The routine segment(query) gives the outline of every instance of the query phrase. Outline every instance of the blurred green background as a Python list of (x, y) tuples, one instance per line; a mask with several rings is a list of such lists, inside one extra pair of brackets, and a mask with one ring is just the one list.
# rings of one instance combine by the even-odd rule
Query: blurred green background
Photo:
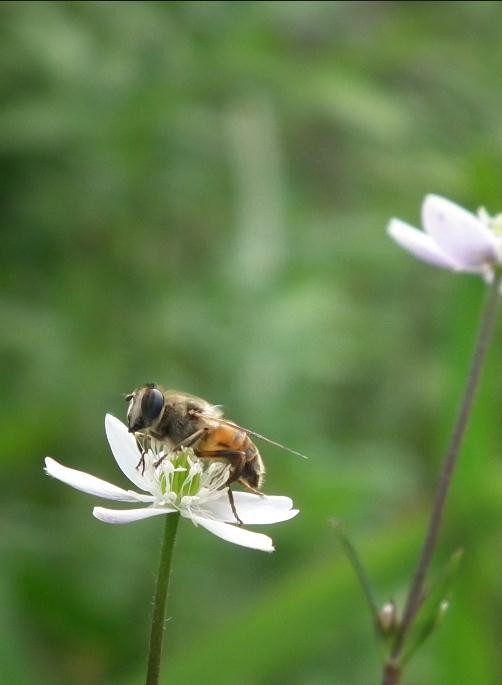
[[(501, 183), (502, 139), (502, 4), (497, 2), (5, 2), (0, 4), (1, 337), (2, 409), (0, 413), (3, 509), (0, 540), (0, 681), (13, 685), (135, 685), (143, 682), (149, 616), (162, 522), (157, 519), (122, 527), (107, 526), (90, 517), (96, 501), (43, 476), (42, 459), (46, 454), (124, 486), (104, 439), (104, 412), (125, 417), (124, 393), (148, 380), (188, 391), (225, 405), (229, 417), (311, 455), (308, 463), (263, 444), (268, 469), (267, 492), (292, 495), (302, 514), (292, 522), (269, 528), (278, 550), (271, 556), (228, 545), (183, 521), (176, 553), (163, 683), (234, 685), (356, 685), (379, 682), (379, 659), (363, 599), (327, 519), (342, 519), (365, 560), (383, 601), (403, 598), (422, 535), (442, 453), (461, 392), (484, 291), (480, 280), (452, 276), (411, 259), (385, 237), (385, 224), (392, 215), (417, 224), (422, 196), (433, 191), (472, 209), (502, 210)], [(498, 326), (448, 507), (436, 568), (460, 545), (466, 550), (448, 618), (412, 664), (405, 683), (494, 684), (502, 682), (502, 392), (500, 385), (502, 328)]]

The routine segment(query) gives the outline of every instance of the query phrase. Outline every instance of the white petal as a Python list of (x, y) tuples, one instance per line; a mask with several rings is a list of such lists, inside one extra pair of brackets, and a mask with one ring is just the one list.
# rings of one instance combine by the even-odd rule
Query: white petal
[(392, 219), (389, 224), (387, 230), (388, 234), (402, 247), (419, 259), (440, 268), (457, 271), (461, 268), (454, 260), (445, 254), (438, 246), (432, 237), (421, 231), (398, 219)]
[(53, 459), (48, 456), (45, 460), (45, 470), (47, 474), (69, 485), (74, 488), (89, 494), (108, 499), (123, 501), (153, 501), (153, 497), (146, 497), (137, 493), (125, 490), (89, 474), (63, 466)]
[(194, 515), (190, 517), (192, 521), (205, 528), (210, 532), (219, 537), (231, 543), (254, 549), (269, 552), (274, 552), (273, 542), (268, 536), (246, 530), (240, 527)]
[(93, 510), (93, 515), (102, 522), (113, 524), (125, 524), (156, 516), (174, 513), (176, 509), (167, 507), (159, 508), (146, 507), (137, 509), (114, 510), (101, 507), (95, 507)]
[(488, 228), (473, 214), (447, 199), (434, 195), (427, 195), (422, 206), (422, 219), (425, 230), (437, 244), (439, 248), (459, 265), (462, 270), (476, 270), (487, 262), (498, 262), (497, 243), (494, 233)]
[[(258, 524), (270, 524), (288, 520), (297, 515), (300, 511), (292, 508), (294, 504), (290, 498), (281, 496), (263, 496), (242, 492), (233, 492), (235, 506), (240, 519), (245, 525)], [(203, 505), (205, 511), (207, 511), (218, 520), (235, 524), (235, 517), (231, 509), (227, 495), (221, 498)]]
[(136, 486), (145, 491), (149, 491), (148, 483), (137, 468), (138, 463), (141, 459), (141, 455), (134, 437), (123, 423), (113, 416), (108, 413), (105, 418), (105, 430), (110, 447), (119, 467), (129, 480), (131, 480)]

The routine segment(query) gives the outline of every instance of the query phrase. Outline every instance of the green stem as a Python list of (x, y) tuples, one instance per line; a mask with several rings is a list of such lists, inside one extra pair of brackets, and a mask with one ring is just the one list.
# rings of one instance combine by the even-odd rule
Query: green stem
[(465, 390), (446, 454), (436, 492), (428, 527), (415, 572), (408, 594), (401, 624), (388, 665), (394, 668), (389, 668), (390, 676), (383, 680), (384, 685), (399, 682), (400, 672), (395, 666), (399, 661), (404, 645), (405, 640), (412, 625), (422, 601), (426, 576), (436, 545), (446, 501), (463, 438), (467, 427), (493, 327), (502, 276), (502, 272), (496, 272), (481, 319), (470, 367)]
[(165, 623), (165, 613), (171, 570), (174, 546), (179, 518), (179, 513), (173, 513), (165, 516), (166, 519), (155, 592), (153, 604), (153, 611), (150, 638), (146, 685), (158, 685)]
[(383, 681), (383, 685), (398, 685), (399, 683), (401, 673), (401, 669), (391, 659), (384, 665)]

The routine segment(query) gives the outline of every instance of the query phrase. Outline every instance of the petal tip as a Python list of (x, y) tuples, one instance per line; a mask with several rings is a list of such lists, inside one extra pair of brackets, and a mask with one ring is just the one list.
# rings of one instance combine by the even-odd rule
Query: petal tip
[(92, 511), (92, 515), (97, 519), (101, 521), (103, 521), (102, 514), (102, 507), (94, 507)]
[(58, 463), (53, 458), (49, 457), (45, 457), (44, 462), (43, 470), (45, 474), (49, 476), (53, 476), (53, 472), (54, 468), (58, 466)]
[(424, 196), (422, 203), (422, 211), (430, 209), (442, 209), (448, 211), (455, 211), (459, 210), (463, 212), (468, 212), (470, 215), (470, 212), (453, 201), (443, 196), (433, 193), (429, 193)]
[(424, 196), (423, 203), (424, 204), (432, 202), (446, 202), (450, 203), (451, 201), (444, 197), (435, 193), (428, 193)]
[(399, 232), (399, 220), (392, 218), (388, 223), (386, 227), (386, 231), (387, 235), (394, 239), (397, 232)]
[(125, 427), (120, 420), (113, 415), (109, 413), (106, 413), (105, 418), (105, 428), (108, 432), (108, 429), (112, 428), (113, 429), (122, 427), (126, 428)]

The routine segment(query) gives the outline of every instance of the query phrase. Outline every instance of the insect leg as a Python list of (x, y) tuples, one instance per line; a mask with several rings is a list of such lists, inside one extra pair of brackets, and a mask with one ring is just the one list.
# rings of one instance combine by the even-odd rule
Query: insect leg
[(141, 436), (141, 440), (139, 435), (135, 435), (136, 442), (141, 455), (139, 460), (136, 466), (136, 470), (141, 470), (141, 475), (144, 475), (145, 467), (146, 467), (145, 458), (147, 451), (145, 448), (144, 441), (146, 441), (147, 437), (143, 435)]
[[(177, 444), (168, 451), (174, 452), (185, 447), (191, 447), (199, 440), (201, 436), (208, 429), (205, 427), (198, 430)], [(167, 454), (165, 454), (154, 463), (154, 467), (157, 468), (162, 462), (166, 458)]]
[(231, 467), (231, 474), (226, 484), (229, 485), (239, 480), (246, 462), (246, 455), (243, 451), (217, 450), (196, 450), (196, 457), (203, 459), (225, 460), (229, 462)]
[(230, 486), (229, 486), (227, 490), (228, 497), (230, 506), (233, 514), (239, 526), (243, 526), (243, 523), (239, 516), (238, 516), (233, 495), (233, 493)]
[(248, 490), (253, 493), (262, 497), (266, 495), (262, 492), (253, 487), (247, 482), (241, 478), (239, 478), (238, 481), (241, 484)]
[(239, 479), (246, 461), (246, 456), (244, 452), (240, 451), (228, 451), (218, 450), (214, 451), (202, 450), (196, 452), (198, 458), (205, 459), (225, 459), (231, 464), (231, 474), (227, 482), (227, 491), (230, 507), (238, 525), (244, 525), (237, 512), (233, 495), (230, 485)]

